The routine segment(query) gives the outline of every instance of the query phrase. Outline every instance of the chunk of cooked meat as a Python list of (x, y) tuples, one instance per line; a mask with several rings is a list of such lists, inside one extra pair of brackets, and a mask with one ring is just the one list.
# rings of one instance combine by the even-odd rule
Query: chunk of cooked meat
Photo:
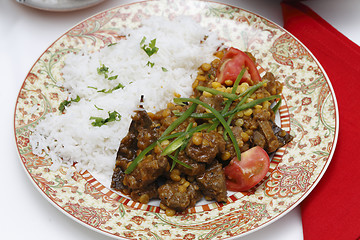
[(219, 152), (223, 152), (225, 148), (226, 143), (223, 138), (222, 135), (214, 131), (209, 132), (200, 132), (193, 135), (190, 141), (185, 150), (186, 154), (195, 161), (205, 163), (211, 163), (215, 158)]
[(112, 188), (117, 191), (126, 192), (128, 188), (123, 184), (123, 179), (124, 181), (125, 174), (120, 167), (116, 167), (114, 170), (112, 178), (111, 187)]
[(201, 191), (207, 200), (215, 200), (218, 202), (226, 202), (227, 198), (227, 195), (226, 180), (224, 172), (220, 163), (216, 162), (216, 163), (207, 168), (205, 172), (202, 174), (196, 177), (196, 180), (199, 186)]
[(282, 129), (273, 122), (272, 123), (272, 128), (274, 133), (278, 140), (280, 144), (279, 147), (282, 147), (291, 141), (292, 141), (293, 137), (294, 136), (292, 136), (284, 130)]
[(266, 140), (263, 134), (259, 131), (254, 131), (252, 140), (253, 140), (254, 145), (259, 146), (264, 149), (265, 148)]
[(126, 170), (128, 162), (132, 161), (136, 156), (138, 151), (142, 151), (144, 149), (153, 142), (157, 140), (158, 136), (157, 129), (148, 115), (145, 110), (141, 110), (136, 112), (136, 114), (132, 117), (132, 121), (130, 125), (128, 133), (122, 140), (119, 147), (117, 154), (116, 163), (116, 167), (120, 167), (124, 171)]
[(259, 125), (259, 127), (261, 130), (266, 140), (266, 144), (264, 148), (268, 153), (271, 153), (275, 151), (279, 148), (280, 144), (272, 129), (272, 125), (271, 122), (267, 121), (258, 121)]
[[(206, 97), (202, 95), (201, 96), (199, 100), (201, 100), (203, 102), (208, 104), (212, 107), (218, 111), (221, 111), (223, 107), (223, 102), (224, 100), (222, 95), (217, 95), (209, 97)], [(195, 112), (205, 112), (205, 108), (203, 106), (199, 105), (197, 107), (197, 111)]]
[(144, 204), (148, 203), (150, 199), (158, 198), (158, 193), (157, 188), (158, 190), (158, 186), (157, 182), (153, 182), (155, 183), (150, 184), (144, 188), (140, 189), (133, 190), (130, 195), (132, 200), (140, 202)]
[(126, 174), (122, 183), (131, 189), (140, 189), (145, 187), (156, 180), (160, 176), (168, 169), (170, 168), (169, 163), (167, 157), (154, 154), (146, 156), (136, 167), (130, 174)]
[(276, 151), (279, 148), (285, 145), (291, 141), (293, 137), (288, 133), (275, 124), (274, 122), (270, 121), (258, 121), (259, 125), (259, 130), (254, 132), (252, 139), (253, 144), (261, 147), (269, 154)]
[(152, 143), (157, 140), (158, 136), (157, 128), (144, 110), (140, 110), (132, 117), (132, 121), (130, 125), (128, 134), (122, 139), (118, 152), (114, 171), (113, 173), (111, 186), (115, 189), (121, 191), (128, 189), (138, 189), (142, 188), (156, 180), (156, 178), (162, 174), (168, 166), (168, 162), (166, 158), (155, 155), (149, 155), (136, 168), (130, 175), (124, 174), (124, 173), (130, 161), (134, 160), (138, 152), (143, 150)]
[[(196, 202), (200, 200), (202, 196), (198, 186), (194, 183), (186, 182), (182, 184), (179, 182), (171, 181), (169, 180), (163, 185), (158, 188), (158, 192), (161, 203), (172, 209), (177, 210), (175, 211), (181, 212), (191, 207), (195, 206)], [(187, 183), (189, 185), (186, 187)]]
[(178, 160), (192, 167), (190, 168), (186, 167), (182, 165), (178, 164), (176, 166), (181, 172), (189, 176), (195, 176), (201, 174), (205, 171), (206, 164), (205, 163), (197, 162), (189, 157), (188, 157), (184, 151), (181, 151), (178, 156)]
[(274, 74), (270, 72), (266, 72), (262, 79), (264, 80), (268, 80), (268, 84), (266, 86), (266, 90), (272, 95), (276, 95), (281, 93), (283, 88), (283, 84), (277, 81), (276, 80)]

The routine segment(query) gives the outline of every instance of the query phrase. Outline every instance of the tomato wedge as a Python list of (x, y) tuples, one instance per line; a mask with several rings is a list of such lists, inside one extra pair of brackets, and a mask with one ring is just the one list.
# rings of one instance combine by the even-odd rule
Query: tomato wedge
[(247, 70), (242, 78), (240, 82), (247, 82), (251, 85), (255, 84), (261, 81), (261, 78), (255, 64), (252, 60), (247, 54), (236, 48), (230, 47), (225, 54), (221, 60), (219, 66), (217, 70), (217, 81), (223, 84), (226, 80), (230, 80), (234, 82), (239, 74), (243, 68), (246, 68)]
[(270, 159), (268, 155), (265, 150), (258, 146), (256, 146), (246, 151), (241, 154), (241, 162), (236, 157), (230, 161), (229, 165), (224, 168), (224, 172), (226, 176), (226, 185), (228, 190), (233, 191), (246, 191), (252, 188), (264, 178), (269, 169), (270, 165)]

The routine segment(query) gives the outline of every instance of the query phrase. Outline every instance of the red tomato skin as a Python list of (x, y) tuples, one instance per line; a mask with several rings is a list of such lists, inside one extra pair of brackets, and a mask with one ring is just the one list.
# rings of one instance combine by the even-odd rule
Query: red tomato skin
[(235, 48), (230, 47), (221, 60), (217, 72), (217, 81), (223, 84), (226, 80), (230, 80), (234, 82), (239, 74), (244, 67), (248, 68), (244, 75), (240, 82), (247, 82), (252, 85), (257, 83), (261, 81), (261, 78), (255, 64), (247, 54)]
[(241, 154), (241, 160), (239, 161), (236, 157), (230, 161), (229, 165), (224, 168), (224, 172), (226, 176), (227, 180), (226, 181), (227, 189), (231, 191), (248, 191), (261, 181), (266, 175), (269, 169), (270, 165), (270, 159), (268, 155), (265, 150), (258, 146), (256, 146)]

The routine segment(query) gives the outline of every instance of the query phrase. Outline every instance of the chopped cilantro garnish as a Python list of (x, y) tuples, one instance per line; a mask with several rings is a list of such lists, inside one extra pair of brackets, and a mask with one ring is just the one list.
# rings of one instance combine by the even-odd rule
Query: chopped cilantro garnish
[(164, 67), (162, 67), (162, 71), (165, 72), (169, 71)]
[(117, 44), (117, 42), (113, 43), (108, 44), (108, 47), (112, 46)]
[(159, 49), (155, 46), (156, 44), (156, 38), (152, 40), (151, 40), (149, 44), (145, 44), (146, 39), (145, 35), (140, 42), (140, 47), (144, 50), (149, 57), (156, 53)]
[(99, 90), (96, 92), (111, 93), (116, 90), (119, 89), (123, 89), (125, 86), (120, 83), (118, 85), (111, 89), (107, 89), (109, 90), (105, 89)]
[(101, 110), (105, 110), (101, 108), (95, 105), (94, 105), (96, 109)]
[(109, 77), (108, 80), (113, 80), (117, 79), (118, 75), (116, 75)]
[(152, 68), (153, 67), (155, 63), (153, 63), (149, 61), (148, 61), (146, 65), (151, 67)]
[(120, 83), (117, 85), (117, 86), (112, 89), (112, 91), (119, 89), (123, 89), (125, 86)]
[(97, 69), (98, 74), (100, 75), (104, 75), (106, 79), (107, 77), (108, 79), (109, 68), (107, 67), (103, 64), (101, 64), (103, 65), (98, 68)]
[(140, 47), (142, 47), (145, 43), (146, 37), (144, 36), (141, 41), (140, 43)]
[(91, 124), (94, 126), (100, 127), (108, 123), (108, 122), (119, 121), (121, 120), (121, 115), (116, 111), (111, 112), (109, 111), (108, 113), (109, 117), (104, 119), (105, 118), (97, 117), (90, 117), (90, 120), (94, 120)]
[(97, 71), (99, 75), (104, 75), (105, 79), (112, 80), (113, 80), (117, 79), (118, 75), (110, 76), (109, 78), (109, 74), (112, 74), (113, 72), (114, 71), (109, 72), (109, 67), (106, 67), (103, 63), (98, 69), (97, 67)]
[(80, 101), (80, 97), (78, 95), (75, 99), (65, 100), (61, 102), (58, 108), (60, 112), (63, 112), (64, 111), (66, 106), (67, 106), (72, 102), (78, 102)]

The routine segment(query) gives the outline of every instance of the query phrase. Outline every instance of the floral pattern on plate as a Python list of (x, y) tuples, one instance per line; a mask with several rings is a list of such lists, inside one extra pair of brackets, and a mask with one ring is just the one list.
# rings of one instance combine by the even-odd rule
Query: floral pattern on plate
[[(338, 131), (338, 112), (335, 97), (329, 80), (321, 67), (308, 50), (296, 39), (277, 25), (253, 13), (239, 8), (212, 2), (168, 0), (141, 2), (117, 7), (98, 14), (82, 22), (63, 35), (45, 51), (31, 69), (20, 90), (15, 111), (15, 135), (20, 157), (24, 167), (39, 190), (65, 213), (87, 226), (114, 237), (129, 239), (227, 239), (244, 235), (276, 220), (300, 203), (315, 186), (327, 168), (335, 148)], [(189, 15), (200, 24), (217, 33), (224, 43), (246, 51), (251, 51), (264, 71), (271, 71), (284, 84), (283, 101), (280, 111), (281, 127), (290, 132), (295, 137), (292, 142), (278, 151), (273, 158), (270, 171), (266, 177), (253, 191), (230, 194), (227, 204), (213, 203), (199, 205), (173, 217), (169, 217), (157, 206), (137, 203), (106, 188), (88, 172), (80, 173), (73, 168), (74, 173), (69, 177), (69, 169), (63, 168), (53, 172), (50, 168), (51, 159), (34, 155), (29, 144), (30, 129), (48, 113), (57, 111), (57, 105), (69, 95), (55, 84), (59, 81), (63, 81), (61, 71), (66, 54), (77, 52), (86, 47), (92, 51), (96, 51), (122, 38), (116, 34), (121, 28), (137, 28), (143, 19), (154, 15), (160, 15), (171, 19), (177, 16)]]

